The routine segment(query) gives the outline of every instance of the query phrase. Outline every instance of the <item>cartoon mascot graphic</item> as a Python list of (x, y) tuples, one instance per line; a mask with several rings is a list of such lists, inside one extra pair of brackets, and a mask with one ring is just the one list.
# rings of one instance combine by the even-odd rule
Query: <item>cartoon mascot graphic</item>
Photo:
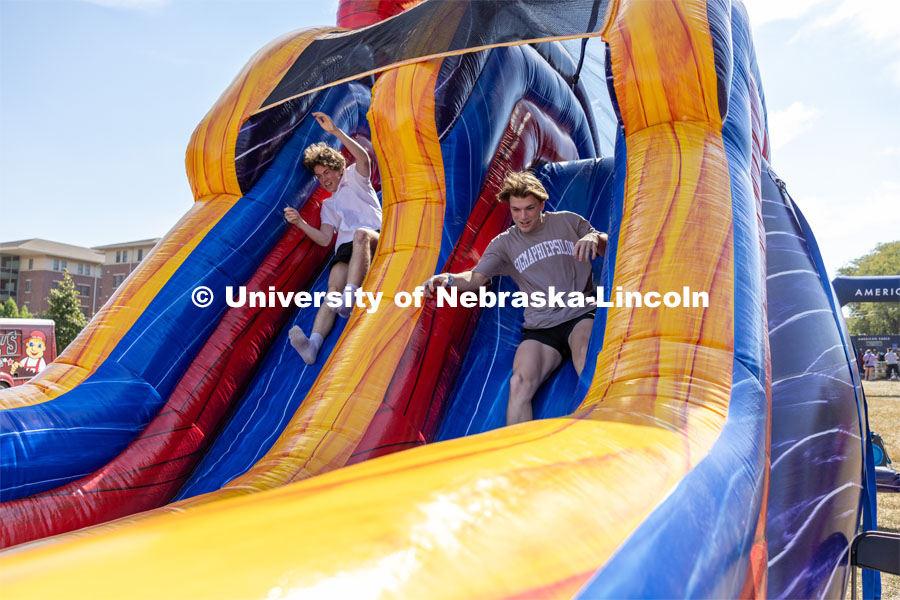
[(45, 334), (40, 331), (32, 331), (25, 343), (25, 356), (19, 361), (13, 362), (10, 368), (10, 375), (15, 376), (20, 367), (25, 372), (18, 376), (32, 376), (42, 371), (46, 366), (43, 356), (47, 346)]

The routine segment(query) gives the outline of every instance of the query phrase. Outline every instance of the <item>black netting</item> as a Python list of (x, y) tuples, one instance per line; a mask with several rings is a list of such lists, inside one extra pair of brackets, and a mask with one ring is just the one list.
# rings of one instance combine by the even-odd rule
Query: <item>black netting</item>
[(398, 63), (480, 47), (598, 33), (609, 0), (502, 0), (463, 2), (456, 0), (430, 0), (384, 22), (356, 31), (335, 34), (312, 43), (288, 71), (264, 103), (262, 110), (320, 87), (368, 73), (385, 69)]

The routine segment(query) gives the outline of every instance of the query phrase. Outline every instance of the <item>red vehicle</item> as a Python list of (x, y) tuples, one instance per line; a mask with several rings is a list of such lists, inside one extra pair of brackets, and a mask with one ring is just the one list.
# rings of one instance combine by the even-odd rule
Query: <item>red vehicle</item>
[(54, 320), (42, 319), (18, 319), (0, 318), (0, 389), (16, 386), (26, 382), (42, 370), (57, 357)]

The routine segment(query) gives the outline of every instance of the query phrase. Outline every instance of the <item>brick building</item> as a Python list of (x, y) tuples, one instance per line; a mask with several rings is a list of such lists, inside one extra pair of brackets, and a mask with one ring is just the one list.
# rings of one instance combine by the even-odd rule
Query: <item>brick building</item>
[(155, 244), (157, 239), (136, 241), (93, 248), (89, 248), (34, 238), (0, 243), (0, 303), (11, 297), (19, 307), (26, 306), (30, 312), (36, 314), (47, 309), (47, 299), (50, 293), (63, 280), (63, 271), (67, 269), (72, 278), (80, 297), (82, 311), (89, 319), (99, 310), (112, 294), (114, 290), (137, 265)]
[(119, 286), (147, 255), (160, 238), (142, 240), (95, 247), (91, 249), (104, 254), (101, 285), (101, 300), (98, 308), (102, 306), (112, 295)]

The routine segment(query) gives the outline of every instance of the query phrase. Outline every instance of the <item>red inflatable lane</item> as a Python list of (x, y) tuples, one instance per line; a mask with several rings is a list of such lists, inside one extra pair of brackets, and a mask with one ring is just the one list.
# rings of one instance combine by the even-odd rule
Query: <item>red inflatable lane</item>
[[(424, 310), (388, 389), (384, 400), (348, 464), (360, 462), (427, 443), (432, 440), (437, 428), (439, 414), (451, 390), (477, 322), (479, 308), (443, 307), (439, 310), (430, 302)], [(491, 165), (486, 183), (471, 213), (463, 233), (442, 271), (457, 272), (468, 270), (475, 266), (491, 240), (509, 226), (509, 209), (495, 199), (505, 174), (512, 170), (521, 170), (540, 162), (555, 162), (578, 159), (576, 146), (559, 125), (531, 102), (522, 100), (515, 107)]]
[[(188, 477), (210, 443), (225, 414), (242, 393), (264, 353), (293, 312), (292, 308), (258, 308), (230, 308), (185, 373), (164, 407), (137, 439), (109, 464), (91, 475), (59, 488), (33, 496), (0, 504), (0, 519), (4, 524), (1, 542), (4, 547), (85, 527), (160, 506), (169, 501)], [(313, 244), (298, 228), (290, 226), (247, 284), (248, 290), (267, 290), (271, 285), (278, 291), (303, 289), (310, 284), (331, 249)], [(321, 203), (329, 194), (318, 187), (300, 212), (308, 222), (318, 226)]]

